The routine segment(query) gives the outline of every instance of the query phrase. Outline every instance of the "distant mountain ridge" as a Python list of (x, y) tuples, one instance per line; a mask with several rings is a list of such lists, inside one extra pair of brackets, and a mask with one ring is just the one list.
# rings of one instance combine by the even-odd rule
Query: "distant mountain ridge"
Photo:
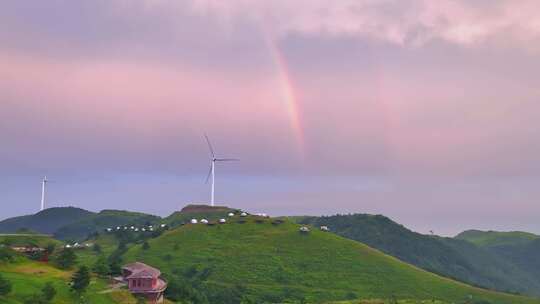
[(109, 227), (134, 224), (142, 224), (153, 223), (162, 219), (157, 216), (142, 213), (118, 210), (104, 210), (97, 213), (74, 207), (55, 207), (46, 209), (35, 214), (16, 217), (7, 219), (0, 222), (0, 233), (13, 233), (25, 228), (41, 233), (54, 235), (55, 238), (62, 240), (81, 240), (93, 233), (102, 231)]
[(48, 234), (53, 234), (61, 227), (77, 222), (94, 214), (95, 213), (76, 207), (55, 207), (46, 209), (35, 214), (15, 217), (0, 221), (0, 232), (5, 233), (12, 233), (24, 228), (41, 233)]
[(522, 271), (529, 274), (540, 282), (540, 236), (531, 233), (518, 231), (508, 232), (469, 230), (459, 234), (456, 238), (462, 239), (475, 244), (480, 247), (510, 262)]
[(492, 231), (471, 230), (467, 230), (454, 237), (457, 239), (465, 240), (475, 244), (482, 247), (486, 247), (506, 245), (511, 245), (524, 244), (537, 239), (540, 239), (540, 236), (532, 233), (517, 231), (506, 232)]

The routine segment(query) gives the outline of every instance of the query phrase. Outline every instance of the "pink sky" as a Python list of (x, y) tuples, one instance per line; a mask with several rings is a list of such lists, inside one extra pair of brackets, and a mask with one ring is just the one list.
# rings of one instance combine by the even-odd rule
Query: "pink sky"
[[(206, 200), (207, 151), (201, 134), (208, 132), (221, 154), (241, 157), (241, 163), (219, 169), (219, 177), (226, 186), (221, 195), (231, 205), (281, 214), (355, 212), (384, 213), (414, 229), (452, 234), (466, 228), (540, 230), (534, 215), (539, 215), (540, 145), (538, 138), (540, 106), (540, 8), (535, 1), (344, 1), (138, 1), (58, 1), (43, 3), (3, 2), (0, 6), (0, 18), (6, 24), (0, 30), (0, 136), (3, 146), (0, 156), (0, 201), (11, 204), (4, 217), (35, 211), (39, 198), (39, 179), (46, 174), (59, 180), (51, 194), (51, 204), (72, 204), (93, 210), (110, 206), (167, 214), (188, 202)], [(161, 202), (149, 207), (149, 199)]]

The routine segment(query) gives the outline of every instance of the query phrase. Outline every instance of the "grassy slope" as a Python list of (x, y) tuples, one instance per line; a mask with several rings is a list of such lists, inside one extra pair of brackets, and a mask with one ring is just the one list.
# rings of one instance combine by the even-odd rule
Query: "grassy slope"
[(483, 231), (475, 230), (467, 230), (457, 235), (455, 238), (463, 240), (468, 241), (478, 246), (485, 247), (497, 246), (506, 245), (515, 245), (527, 243), (533, 240), (540, 239), (540, 236), (531, 233), (515, 231), (511, 232)]
[(218, 284), (229, 284), (240, 283), (245, 285), (251, 293), (266, 293), (293, 288), (304, 294), (313, 301), (345, 299), (348, 292), (354, 292), (362, 298), (383, 298), (395, 295), (400, 298), (425, 299), (437, 298), (447, 301), (460, 301), (470, 294), (477, 298), (487, 299), (494, 303), (540, 303), (540, 301), (491, 292), (475, 288), (440, 277), (409, 265), (362, 244), (328, 233), (313, 231), (307, 235), (298, 233), (298, 225), (287, 222), (276, 227), (269, 223), (257, 224), (250, 221), (244, 224), (235, 223), (213, 226), (189, 225), (167, 232), (158, 238), (149, 241), (151, 249), (142, 250), (141, 246), (133, 246), (125, 256), (127, 261), (142, 261), (160, 268), (166, 275), (176, 269), (184, 270), (191, 266), (201, 265), (212, 269), (210, 280)]
[(49, 244), (52, 243), (60, 246), (61, 242), (51, 237), (44, 235), (0, 235), (0, 244), (5, 244), (11, 246), (34, 246), (45, 247)]
[(155, 216), (142, 213), (117, 210), (104, 210), (98, 213), (81, 220), (62, 227), (55, 232), (55, 237), (59, 239), (68, 240), (66, 239), (79, 240), (85, 239), (88, 235), (97, 231), (104, 231), (106, 228), (127, 225), (144, 225), (147, 223), (154, 223), (160, 220), (160, 217)]
[(297, 217), (293, 219), (298, 222), (312, 225), (316, 227), (323, 225), (329, 226), (332, 232), (344, 237), (361, 242), (423, 269), (475, 285), (506, 291), (516, 291), (533, 295), (540, 295), (540, 281), (505, 259), (488, 250), (462, 240), (424, 235), (411, 231), (386, 217), (379, 215), (353, 214), (355, 215), (341, 215), (321, 217)]
[[(65, 304), (76, 303), (76, 299), (73, 293), (70, 291), (68, 283), (72, 274), (71, 272), (59, 270), (46, 264), (32, 261), (22, 258), (18, 258), (16, 262), (7, 264), (0, 264), (0, 273), (13, 284), (13, 291), (5, 298), (0, 297), (0, 303), (13, 304), (19, 304), (23, 302), (25, 298), (40, 292), (46, 282), (52, 282), (57, 292), (57, 294), (52, 303)], [(107, 289), (106, 282), (101, 279), (93, 278), (85, 296), (89, 303), (96, 304), (121, 303), (135, 303), (133, 297), (125, 290), (116, 291), (111, 293), (99, 293)]]

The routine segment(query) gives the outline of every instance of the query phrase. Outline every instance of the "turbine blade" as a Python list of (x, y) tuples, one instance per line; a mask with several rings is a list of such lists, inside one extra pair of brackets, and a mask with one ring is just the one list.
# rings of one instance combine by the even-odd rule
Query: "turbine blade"
[(208, 184), (210, 178), (212, 173), (212, 165), (211, 165), (206, 179), (205, 184)]
[(209, 139), (206, 133), (204, 135), (206, 139), (207, 143), (213, 158), (215, 158), (215, 154), (213, 148)]
[(229, 161), (240, 161), (240, 159), (226, 158), (218, 158), (220, 159), (215, 159), (215, 161), (222, 161), (220, 162)]

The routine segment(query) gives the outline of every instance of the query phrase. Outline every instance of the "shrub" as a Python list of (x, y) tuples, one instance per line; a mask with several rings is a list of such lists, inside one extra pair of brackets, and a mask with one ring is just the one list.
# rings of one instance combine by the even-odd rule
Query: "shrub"
[(6, 279), (0, 274), (0, 294), (1, 296), (6, 295), (10, 293), (12, 289), (12, 285), (11, 282)]
[(77, 257), (76, 256), (74, 252), (71, 248), (65, 248), (57, 255), (56, 259), (56, 263), (60, 268), (65, 269), (71, 268), (76, 262)]
[(42, 295), (44, 299), (48, 302), (49, 302), (54, 298), (56, 294), (56, 290), (52, 284), (51, 282), (47, 282), (43, 288), (42, 289)]
[(77, 272), (75, 272), (72, 278), (72, 289), (78, 293), (81, 293), (85, 291), (88, 286), (90, 282), (90, 275), (87, 267), (85, 266), (81, 266)]

